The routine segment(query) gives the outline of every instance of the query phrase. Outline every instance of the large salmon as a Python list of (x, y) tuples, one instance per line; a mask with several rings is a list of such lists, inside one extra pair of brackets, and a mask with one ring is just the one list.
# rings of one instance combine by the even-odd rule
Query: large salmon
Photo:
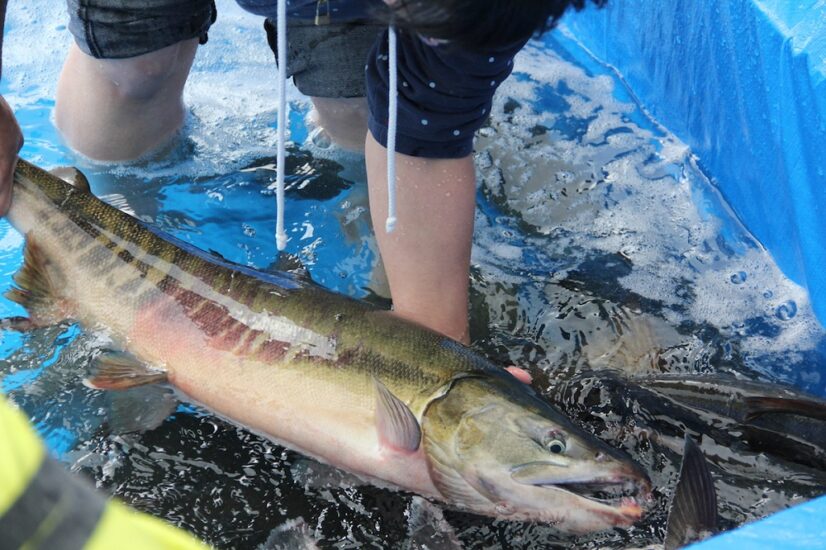
[(121, 350), (101, 357), (88, 382), (95, 388), (114, 390), (167, 382), (190, 399), (231, 420), (301, 452), (364, 477), (442, 501), (449, 506), (491, 516), (549, 522), (568, 532), (589, 532), (632, 523), (642, 515), (641, 501), (648, 497), (649, 482), (639, 467), (610, 447), (580, 429), (513, 376), (456, 342), (385, 312), (290, 276), (261, 273), (217, 259), (183, 244), (95, 198), (83, 185), (73, 185), (20, 159), (16, 171), (9, 221), (26, 236), (25, 262), (8, 297), (28, 308), (30, 324), (39, 326), (70, 318), (88, 328), (105, 328)]

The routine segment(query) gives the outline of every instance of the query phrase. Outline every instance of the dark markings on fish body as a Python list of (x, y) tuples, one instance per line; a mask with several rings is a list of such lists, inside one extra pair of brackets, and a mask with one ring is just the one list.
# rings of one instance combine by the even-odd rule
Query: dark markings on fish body
[(288, 343), (272, 340), (267, 340), (258, 346), (253, 355), (255, 358), (265, 362), (275, 362), (283, 358), (290, 346)]
[(227, 327), (223, 323), (227, 321), (228, 315), (226, 308), (220, 306), (208, 301), (203, 301), (201, 306), (195, 310), (187, 311), (188, 317), (194, 321), (198, 327), (202, 329), (208, 336), (215, 336)]
[(123, 248), (117, 252), (117, 257), (121, 259), (125, 264), (130, 264), (135, 260), (135, 256), (128, 250)]
[(236, 320), (233, 324), (216, 339), (222, 348), (229, 350), (234, 350), (242, 340), (247, 331), (252, 331), (245, 325)]
[(109, 265), (112, 255), (109, 249), (105, 246), (101, 244), (95, 244), (81, 254), (79, 260), (82, 265), (85, 265), (93, 271), (104, 273), (109, 270)]

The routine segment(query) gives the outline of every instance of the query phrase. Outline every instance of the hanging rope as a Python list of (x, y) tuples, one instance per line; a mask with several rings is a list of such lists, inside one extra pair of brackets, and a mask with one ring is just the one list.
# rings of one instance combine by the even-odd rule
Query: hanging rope
[(397, 122), (397, 96), (398, 92), (397, 71), (397, 39), (395, 27), (390, 25), (388, 34), (389, 64), (389, 94), (387, 152), (387, 181), (388, 209), (385, 228), (387, 233), (393, 232), (397, 221), (396, 214), (396, 164), (395, 149)]
[(277, 7), (278, 93), (277, 136), (276, 185), (277, 215), (276, 220), (276, 240), (277, 248), (280, 252), (286, 248), (287, 236), (284, 230), (284, 222), (285, 206), (284, 201), (286, 130), (287, 121), (286, 112), (287, 108), (286, 93), (287, 67), (287, 31), (286, 0), (278, 0)]

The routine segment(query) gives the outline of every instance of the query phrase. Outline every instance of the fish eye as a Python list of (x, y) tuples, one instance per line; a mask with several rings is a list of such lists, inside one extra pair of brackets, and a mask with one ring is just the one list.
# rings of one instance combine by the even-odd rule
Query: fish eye
[(565, 441), (559, 438), (553, 438), (546, 444), (547, 450), (553, 454), (563, 454), (566, 450), (566, 445)]
[(545, 439), (545, 448), (551, 453), (557, 455), (564, 453), (567, 450), (568, 446), (565, 442), (565, 438), (560, 434), (555, 432), (550, 432)]

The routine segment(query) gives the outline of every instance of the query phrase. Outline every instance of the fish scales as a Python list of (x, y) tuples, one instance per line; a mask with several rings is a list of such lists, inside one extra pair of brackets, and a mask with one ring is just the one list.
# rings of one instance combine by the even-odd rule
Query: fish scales
[[(143, 365), (165, 372), (168, 382), (190, 399), (235, 422), (311, 456), (371, 479), (443, 501), (454, 507), (498, 517), (551, 521), (568, 531), (583, 532), (630, 524), (642, 515), (641, 505), (621, 488), (595, 498), (577, 493), (631, 485), (641, 493), (649, 490), (647, 478), (628, 458), (576, 427), (514, 377), (455, 341), (368, 305), (283, 274), (261, 273), (214, 258), (170, 237), (20, 159), (15, 174), (14, 199), (8, 217), (27, 238), (28, 259), (21, 282), (54, 293), (60, 312), (88, 327), (106, 327), (117, 344)], [(34, 300), (34, 290), (21, 289), (13, 297), (22, 303)], [(553, 482), (568, 483), (576, 471), (574, 491)], [(129, 368), (130, 362), (121, 360), (117, 368)], [(553, 436), (553, 452), (545, 441)]]
[[(53, 222), (21, 229), (46, 248), (71, 239), (75, 249), (49, 255), (64, 262), (59, 269), (76, 282), (100, 275), (102, 265), (115, 272), (120, 286), (141, 284), (128, 295), (96, 288), (97, 297), (70, 283), (67, 294), (87, 297), (78, 301), (77, 318), (86, 325), (110, 327), (125, 347), (143, 361), (169, 371), (171, 381), (198, 402), (212, 403), (218, 390), (201, 384), (191, 361), (180, 360), (181, 353), (168, 345), (158, 352), (158, 331), (174, 331), (178, 318), (170, 309), (172, 302), (181, 306), (178, 312), (191, 321), (199, 338), (194, 342), (176, 338), (175, 347), (205, 348), (188, 350), (207, 364), (229, 363), (222, 353), (243, 356), (242, 368), (220, 365), (222, 370), (242, 370), (237, 376), (257, 376), (274, 395), (297, 394), (307, 399), (328, 394), (330, 415), (341, 416), (340, 410), (362, 410), (362, 417), (356, 422), (364, 427), (365, 450), (376, 446), (373, 424), (372, 375), (381, 379), (395, 394), (412, 403), (427, 396), (449, 381), (451, 374), (431, 363), (410, 360), (420, 355), (416, 345), (382, 346), (396, 349), (406, 360), (367, 350), (399, 337), (399, 325), (371, 331), (376, 323), (357, 321), (371, 311), (361, 304), (317, 292), (314, 287), (288, 289), (255, 279), (242, 272), (209, 262), (158, 237), (138, 221), (56, 180), (34, 187), (27, 178), (18, 178), (18, 190), (11, 219), (24, 203), (36, 204), (37, 218)], [(252, 427), (278, 437), (278, 431), (255, 417), (241, 420)], [(235, 418), (244, 416), (229, 402), (216, 411)], [(323, 452), (307, 442), (296, 446), (311, 455), (320, 456)], [(273, 373), (290, 369), (304, 381), (296, 383), (296, 375), (284, 376), (281, 384)], [(20, 170), (30, 178), (39, 177), (24, 164)], [(360, 470), (360, 464), (350, 464), (351, 470)], [(439, 338), (428, 334), (424, 340)], [(295, 417), (302, 412), (295, 406)], [(355, 391), (340, 391), (341, 386)]]

